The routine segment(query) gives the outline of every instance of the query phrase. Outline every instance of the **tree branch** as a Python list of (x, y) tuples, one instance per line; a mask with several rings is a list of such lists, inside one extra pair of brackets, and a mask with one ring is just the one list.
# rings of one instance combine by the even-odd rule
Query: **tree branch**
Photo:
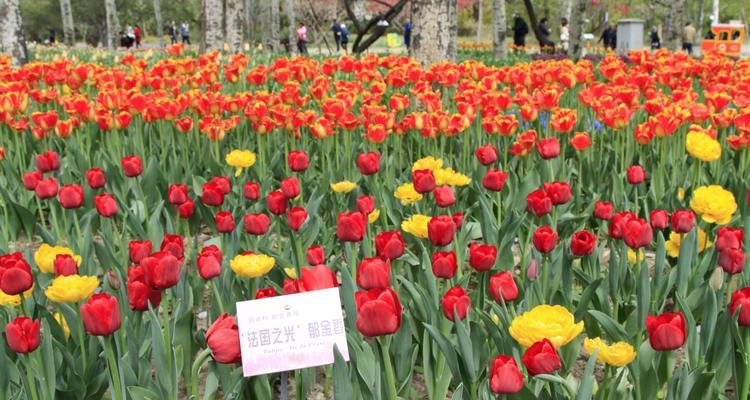
[[(380, 20), (385, 20), (389, 22), (398, 16), (406, 4), (410, 0), (399, 0), (399, 2), (394, 5), (384, 14), (370, 19), (364, 29), (358, 31), (358, 35), (354, 42), (352, 51), (359, 54), (363, 52), (379, 39), (385, 32), (385, 28), (376, 26)], [(365, 35), (374, 28), (376, 28), (373, 33), (365, 39)], [(349, 4), (347, 0), (345, 0), (345, 4)]]
[(358, 33), (359, 34), (362, 30), (361, 22), (358, 20), (356, 16), (351, 7), (351, 0), (343, 0), (343, 2), (346, 13), (348, 17), (352, 22), (353, 26)]

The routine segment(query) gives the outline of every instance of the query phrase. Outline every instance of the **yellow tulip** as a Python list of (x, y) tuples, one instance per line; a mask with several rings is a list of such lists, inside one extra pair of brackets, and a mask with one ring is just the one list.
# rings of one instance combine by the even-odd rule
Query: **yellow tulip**
[(427, 227), (429, 222), (432, 218), (431, 217), (419, 214), (415, 214), (406, 220), (402, 222), (401, 227), (403, 231), (411, 234), (416, 237), (421, 238), (428, 238), (428, 231)]
[[(14, 307), (20, 305), (21, 299), (21, 295), (10, 295), (0, 290), (0, 306), (10, 307)], [(31, 296), (33, 290), (33, 286), (24, 293), (24, 298)]]
[[(680, 249), (681, 245), (681, 239), (680, 235), (672, 231), (669, 236), (669, 240), (665, 243), (665, 247), (668, 255), (675, 258), (679, 256)], [(699, 253), (703, 252), (706, 248), (710, 248), (713, 243), (707, 239), (706, 233), (702, 229), (698, 228), (698, 247)]]
[(51, 246), (45, 243), (43, 243), (35, 253), (34, 258), (35, 262), (41, 271), (45, 273), (55, 273), (54, 262), (57, 255), (71, 255), (75, 260), (77, 265), (80, 265), (82, 261), (81, 257), (77, 255), (69, 248), (61, 246)]
[(707, 134), (702, 131), (691, 131), (687, 134), (686, 141), (686, 149), (691, 156), (703, 161), (707, 162), (716, 160), (720, 158), (722, 149), (720, 143)]
[(225, 156), (225, 160), (227, 164), (237, 169), (235, 173), (235, 177), (239, 176), (244, 168), (248, 168), (255, 164), (256, 160), (256, 155), (252, 151), (246, 150), (233, 150)]
[(380, 210), (379, 209), (375, 209), (370, 213), (368, 215), (368, 222), (371, 224), (375, 222), (379, 218), (380, 214)]
[(431, 156), (427, 156), (418, 160), (413, 163), (412, 167), (412, 171), (421, 170), (425, 170), (425, 169), (434, 171), (441, 168), (443, 164), (443, 159), (437, 159)]
[(346, 180), (345, 181), (341, 181), (336, 183), (330, 184), (331, 189), (335, 192), (340, 193), (346, 193), (350, 192), (356, 188), (357, 184), (353, 182)]
[(66, 339), (68, 339), (70, 335), (70, 330), (68, 325), (67, 322), (62, 314), (58, 312), (57, 311), (54, 315), (55, 319), (63, 330)]
[(240, 276), (252, 278), (263, 276), (269, 272), (275, 266), (275, 259), (269, 256), (262, 254), (249, 254), (247, 255), (238, 255), (231, 260), (230, 265), (231, 269)]
[(583, 345), (585, 351), (590, 355), (596, 350), (598, 350), (596, 357), (599, 360), (604, 362), (609, 365), (616, 367), (621, 367), (627, 365), (635, 359), (636, 353), (632, 345), (625, 342), (618, 342), (608, 345), (600, 338), (596, 338), (592, 339), (586, 338)]
[(399, 186), (394, 193), (395, 197), (400, 200), (402, 205), (406, 205), (411, 204), (422, 199), (423, 197), (420, 193), (416, 192), (413, 183), (409, 182)]
[(530, 347), (534, 343), (546, 338), (557, 348), (559, 348), (576, 338), (582, 331), (584, 327), (584, 322), (575, 323), (574, 315), (568, 311), (565, 307), (557, 305), (539, 305), (517, 317), (513, 320), (509, 329), (509, 333), (517, 342), (526, 347)]
[(709, 186), (701, 186), (694, 191), (690, 206), (692, 210), (702, 217), (705, 222), (723, 225), (728, 224), (738, 207), (733, 194), (718, 185), (711, 185)]
[(45, 291), (46, 297), (53, 301), (58, 302), (74, 303), (84, 300), (93, 294), (99, 285), (98, 279), (94, 276), (68, 275), (70, 276), (59, 276), (54, 279), (49, 287)]

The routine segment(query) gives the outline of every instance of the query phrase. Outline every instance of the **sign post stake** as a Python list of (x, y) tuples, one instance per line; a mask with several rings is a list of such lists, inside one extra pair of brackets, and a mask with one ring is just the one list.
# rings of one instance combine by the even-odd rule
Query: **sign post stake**
[(282, 371), (280, 374), (280, 400), (288, 400), (288, 371)]

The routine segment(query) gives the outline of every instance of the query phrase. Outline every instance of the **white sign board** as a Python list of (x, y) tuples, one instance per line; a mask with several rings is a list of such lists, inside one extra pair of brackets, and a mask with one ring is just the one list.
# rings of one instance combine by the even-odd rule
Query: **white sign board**
[(334, 343), (345, 360), (349, 360), (344, 323), (341, 307), (338, 288), (327, 289), (240, 302), (237, 303), (237, 322), (239, 329), (243, 371), (245, 377), (253, 376), (330, 364), (334, 362)]

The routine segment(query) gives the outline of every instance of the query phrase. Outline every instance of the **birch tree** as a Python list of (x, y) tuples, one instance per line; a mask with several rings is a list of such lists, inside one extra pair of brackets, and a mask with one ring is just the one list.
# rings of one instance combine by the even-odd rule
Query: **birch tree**
[(161, 10), (161, 0), (153, 0), (153, 4), (156, 26), (156, 33), (158, 37), (159, 43), (159, 47), (164, 47), (164, 41), (163, 24)]
[(507, 25), (505, 5), (505, 0), (493, 0), (492, 6), (493, 18), (493, 57), (496, 59), (503, 59), (506, 55), (506, 48), (505, 43), (507, 31)]
[(72, 8), (70, 0), (60, 0), (61, 18), (63, 26), (63, 40), (66, 45), (71, 46), (75, 43), (75, 32), (74, 27), (75, 27), (72, 14)]
[(14, 65), (19, 65), (27, 62), (27, 50), (25, 44), (22, 20), (20, 10), (19, 0), (0, 0), (0, 51), (11, 56)]
[(224, 14), (225, 28), (225, 38), (229, 48), (229, 52), (233, 53), (237, 53), (242, 50), (243, 32), (244, 4), (244, 0), (225, 0)]
[(203, 36), (202, 45), (204, 51), (223, 50), (223, 26), (222, 22), (223, 18), (223, 4), (222, 0), (203, 0)]
[(118, 45), (118, 40), (120, 29), (119, 20), (117, 15), (117, 11), (116, 7), (115, 0), (104, 0), (105, 5), (105, 9), (106, 29), (107, 46), (110, 51), (114, 50)]
[(296, 28), (296, 19), (294, 5), (294, 0), (286, 0), (286, 7), (288, 23), (289, 27), (288, 38), (290, 44), (295, 43), (296, 35), (295, 36)]
[(456, 25), (455, 1), (449, 0), (413, 0), (411, 9), (412, 21), (412, 49), (415, 59), (426, 67), (445, 60), (453, 60), (455, 56), (455, 44), (450, 44), (453, 40), (453, 34), (452, 30)]
[(666, 26), (666, 31), (664, 35), (664, 42), (667, 48), (673, 51), (678, 51), (681, 47), (681, 36), (684, 22), (685, 0), (673, 0), (668, 4), (668, 9), (665, 26)]
[(274, 53), (278, 53), (280, 44), (280, 21), (279, 4), (279, 0), (270, 0), (269, 2), (271, 7), (270, 12), (271, 32), (270, 42), (271, 40), (271, 47)]
[(573, 0), (574, 5), (571, 9), (569, 34), (570, 34), (568, 50), (568, 54), (572, 59), (577, 60), (581, 58), (583, 46), (582, 43), (583, 28), (585, 19), (585, 15), (587, 0)]

